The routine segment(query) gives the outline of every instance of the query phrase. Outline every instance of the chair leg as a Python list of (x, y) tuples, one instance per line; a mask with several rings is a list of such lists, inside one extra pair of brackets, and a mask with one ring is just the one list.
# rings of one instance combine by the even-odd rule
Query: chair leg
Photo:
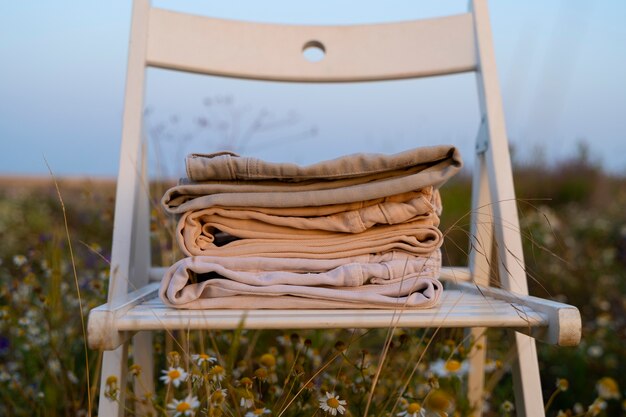
[[(134, 390), (136, 397), (141, 400), (153, 397), (155, 393), (154, 382), (154, 368), (153, 345), (153, 336), (152, 332), (146, 331), (140, 331), (133, 337), (132, 354), (133, 363), (140, 366), (141, 370), (141, 374), (135, 379)], [(146, 403), (137, 403), (135, 412), (139, 415), (155, 415), (155, 410), (150, 401)]]
[(471, 328), (470, 332), (472, 336), (473, 344), (471, 352), (469, 356), (469, 367), (470, 371), (468, 375), (468, 397), (469, 403), (473, 410), (470, 417), (481, 417), (482, 415), (485, 378), (485, 367), (487, 343), (487, 339), (485, 335), (485, 328)]
[[(98, 413), (98, 417), (122, 417), (125, 413), (125, 394), (127, 371), (128, 343), (125, 343), (113, 351), (104, 351), (103, 358), (100, 391)], [(118, 401), (107, 399), (105, 393), (107, 390), (107, 380), (112, 377), (115, 377), (117, 386), (119, 388)]]
[(517, 416), (522, 417), (545, 417), (545, 413), (538, 362), (535, 340), (528, 336), (514, 331), (514, 340), (517, 352), (516, 356), (517, 360), (514, 361), (512, 371), (514, 388), (516, 412)]

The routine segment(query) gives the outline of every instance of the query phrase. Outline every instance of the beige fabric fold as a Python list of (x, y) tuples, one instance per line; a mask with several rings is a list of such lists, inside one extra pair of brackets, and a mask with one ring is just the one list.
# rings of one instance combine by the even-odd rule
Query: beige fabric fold
[[(439, 273), (440, 253), (436, 250), (431, 257), (417, 258), (398, 253), (390, 253), (383, 255), (370, 255), (332, 260), (264, 258), (260, 257), (241, 258), (197, 257), (184, 258), (168, 269), (162, 281), (159, 294), (166, 305), (189, 309), (208, 308), (241, 308), (246, 305), (250, 308), (396, 308), (424, 308), (435, 305), (443, 288), (436, 278)], [(243, 299), (251, 304), (241, 305)]]
[(371, 253), (383, 253), (389, 251), (400, 251), (417, 256), (421, 255), (426, 256), (441, 247), (443, 236), (431, 218), (417, 219), (411, 222), (394, 225), (375, 226), (361, 233), (344, 233), (314, 230), (300, 230), (287, 227), (266, 224), (261, 227), (253, 227), (253, 222), (245, 220), (224, 219), (218, 224), (214, 222), (205, 223), (200, 227), (192, 227), (185, 223), (183, 217), (177, 228), (177, 238), (182, 251), (188, 256), (206, 255), (211, 256), (252, 256), (319, 259), (324, 258), (341, 258)]
[[(313, 175), (303, 168), (304, 172), (295, 182), (286, 176), (276, 175), (284, 167), (286, 172), (293, 168), (294, 164), (276, 164), (255, 162), (254, 179), (250, 179), (238, 171), (230, 172), (230, 162), (225, 162), (219, 157), (195, 157), (188, 160), (188, 169), (193, 178), (206, 178), (207, 181), (198, 182), (183, 179), (180, 184), (167, 190), (162, 199), (162, 204), (168, 212), (177, 213), (214, 206), (231, 207), (294, 207), (323, 206), (364, 201), (401, 194), (431, 186), (437, 188), (461, 169), (462, 162), (457, 149), (448, 145), (410, 150), (394, 155), (356, 154), (317, 164)], [(227, 155), (229, 161), (249, 160)], [(268, 169), (267, 175), (261, 175), (262, 169)], [(195, 167), (195, 161), (201, 166)]]
[(215, 154), (191, 154), (186, 161), (188, 178), (166, 191), (161, 202), (168, 212), (181, 214), (176, 232), (177, 243), (188, 257), (174, 264), (166, 273), (161, 284), (160, 295), (166, 305), (182, 308), (338, 308), (426, 308), (436, 304), (443, 289), (438, 279), (441, 266), (442, 233), (438, 228), (441, 203), (438, 187), (460, 170), (462, 163), (458, 152), (452, 145), (413, 149), (393, 155), (355, 154), (303, 167), (287, 163), (271, 163), (226, 152)]
[[(274, 244), (284, 245), (295, 239), (298, 245), (302, 238), (319, 239), (333, 238), (338, 243), (337, 238), (343, 234), (359, 234), (378, 225), (390, 225), (411, 222), (416, 229), (428, 228), (440, 224), (432, 202), (434, 190), (430, 187), (421, 192), (408, 193), (373, 204), (369, 202), (359, 203), (360, 208), (353, 210), (346, 210), (358, 204), (335, 205), (331, 208), (325, 207), (305, 207), (294, 209), (235, 209), (215, 207), (184, 213), (179, 221), (176, 234), (180, 248), (188, 255), (206, 255), (206, 251), (222, 246), (219, 237), (227, 234), (227, 240), (246, 239), (238, 244), (243, 245), (261, 242), (248, 239), (278, 239), (267, 243), (272, 246), (262, 252), (275, 251), (280, 257), (279, 248)], [(340, 244), (346, 248), (350, 244), (344, 239)], [(329, 215), (316, 216), (320, 211)], [(357, 236), (360, 240), (370, 235)], [(438, 242), (429, 242), (436, 246)], [(240, 251), (237, 255), (246, 255)], [(405, 234), (401, 231), (399, 237)]]
[(320, 162), (306, 166), (301, 166), (291, 163), (278, 163), (265, 161), (251, 157), (242, 157), (233, 152), (225, 151), (209, 154), (194, 153), (189, 155), (186, 160), (187, 177), (193, 181), (220, 180), (260, 180), (275, 179), (293, 182), (298, 182), (312, 180), (324, 181), (348, 178), (364, 177), (370, 175), (390, 172), (412, 168), (426, 169), (449, 157), (452, 147), (443, 145), (437, 146), (416, 148), (391, 155), (358, 153)]
[(432, 187), (428, 187), (422, 191), (409, 193), (367, 202), (348, 203), (338, 205), (314, 207), (284, 208), (247, 208), (213, 207), (187, 212), (183, 215), (185, 227), (200, 227), (205, 223), (220, 223), (220, 219), (241, 220), (246, 220), (250, 222), (251, 228), (263, 228), (265, 224), (288, 227), (296, 229), (311, 229), (350, 233), (360, 233), (378, 224), (397, 224), (409, 221), (417, 217), (430, 218), (436, 226), (439, 220), (435, 212), (441, 208), (435, 206), (436, 202), (433, 193)]

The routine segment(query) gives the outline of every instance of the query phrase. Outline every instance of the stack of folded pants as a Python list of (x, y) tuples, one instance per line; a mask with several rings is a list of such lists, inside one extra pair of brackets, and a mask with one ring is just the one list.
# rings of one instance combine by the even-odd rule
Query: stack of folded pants
[(180, 215), (176, 231), (177, 242), (186, 257), (170, 267), (162, 280), (160, 295), (166, 305), (182, 308), (424, 308), (436, 305), (443, 289), (438, 280), (441, 263), (442, 232), (438, 229), (441, 206), (438, 188), (461, 168), (462, 164), (458, 151), (452, 146), (435, 146), (410, 150), (393, 155), (371, 154), (355, 154), (307, 166), (263, 161), (226, 152), (211, 154), (192, 154), (186, 159), (187, 176), (165, 193), (161, 202), (168, 212)]

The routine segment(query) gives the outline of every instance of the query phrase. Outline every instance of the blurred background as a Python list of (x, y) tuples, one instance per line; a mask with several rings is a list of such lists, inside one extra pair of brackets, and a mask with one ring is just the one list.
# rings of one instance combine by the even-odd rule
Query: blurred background
[[(163, 175), (179, 176), (182, 157), (186, 152), (229, 146), (251, 155), (307, 163), (352, 151), (392, 152), (429, 143), (456, 143), (469, 161), (478, 124), (474, 75), (456, 75), (424, 80), (339, 85), (297, 85), (178, 74), (170, 71), (148, 70), (146, 106), (148, 114), (145, 131), (161, 153)], [(3, 2), (0, 6), (0, 96), (0, 174), (48, 174), (44, 157), (57, 175), (116, 176), (117, 170), (131, 5), (129, 1), (87, 2)], [(589, 156), (610, 172), (623, 173), (626, 168), (626, 24), (626, 3), (617, 0), (581, 1), (502, 1), (490, 1), (491, 22), (508, 130), (518, 160), (535, 160), (540, 154), (546, 163), (578, 153), (580, 143), (588, 143)], [(346, 24), (397, 21), (465, 12), (466, 0), (372, 2), (368, 1), (269, 2), (154, 1), (160, 7), (223, 18), (268, 22), (308, 24)], [(264, 120), (263, 128), (254, 128), (259, 117)]]
[[(100, 353), (84, 348), (82, 315), (106, 300), (121, 127), (131, 1), (59, 2), (0, 2), (0, 370), (0, 415), (87, 415), (98, 390)], [(565, 349), (538, 343), (543, 393), (548, 416), (626, 415), (626, 144), (626, 2), (616, 0), (490, 1), (491, 21), (507, 126), (513, 150), (515, 183), (531, 294), (573, 304), (581, 310), (584, 338), (579, 346)], [(227, 148), (250, 155), (305, 164), (354, 151), (391, 152), (428, 144), (453, 143), (459, 147), (469, 167), (479, 121), (474, 75), (455, 75), (422, 80), (336, 85), (306, 85), (222, 79), (150, 69), (147, 78), (145, 135), (151, 146), (151, 170), (171, 180), (181, 175), (185, 153)], [(396, 21), (460, 13), (466, 10), (466, 0), (372, 1), (169, 1), (159, 0), (156, 6), (217, 17), (267, 22), (310, 24), (346, 24)], [(444, 210), (440, 227), (445, 233), (444, 264), (457, 265), (467, 261), (471, 177), (466, 169), (442, 188)], [(488, 357), (493, 365), (485, 391), (487, 417), (515, 415), (505, 407), (512, 399), (509, 346), (501, 331), (489, 334)], [(153, 192), (152, 237), (154, 263), (168, 264), (179, 257), (171, 235), (174, 219), (165, 217), (157, 205), (165, 184), (155, 183)], [(461, 331), (440, 332), (416, 376), (415, 394), (427, 382), (429, 365), (449, 356), (452, 345), (460, 362), (468, 355), (460, 350)], [(301, 336), (312, 339), (322, 356), (334, 351), (334, 342), (347, 336), (342, 332), (312, 331)], [(402, 353), (413, 353), (425, 334), (415, 330), (397, 337), (401, 370), (407, 365)], [(259, 340), (254, 357), (275, 348), (276, 334), (268, 332)], [(162, 336), (153, 347), (161, 355), (156, 371), (160, 375), (169, 347)], [(464, 392), (455, 388), (458, 413), (465, 416), (468, 407)], [(466, 383), (462, 376), (441, 377), (442, 386)], [(400, 371), (389, 371), (380, 380), (392, 388)], [(378, 349), (382, 338), (373, 334), (367, 349)], [(157, 384), (157, 398), (165, 405), (165, 385)], [(358, 389), (346, 383), (344, 392), (357, 393), (350, 403), (358, 403)], [(358, 359), (365, 351), (353, 346), (348, 354)], [(46, 161), (59, 180), (51, 180)], [(287, 355), (289, 349), (279, 346), (278, 353)]]

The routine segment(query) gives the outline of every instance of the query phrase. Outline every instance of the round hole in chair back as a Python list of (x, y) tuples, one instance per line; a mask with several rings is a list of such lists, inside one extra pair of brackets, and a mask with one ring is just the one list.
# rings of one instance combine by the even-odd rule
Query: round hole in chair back
[(325, 49), (324, 45), (320, 42), (315, 40), (312, 40), (305, 43), (303, 47), (302, 52), (306, 60), (310, 62), (317, 62), (323, 59), (325, 55)]

